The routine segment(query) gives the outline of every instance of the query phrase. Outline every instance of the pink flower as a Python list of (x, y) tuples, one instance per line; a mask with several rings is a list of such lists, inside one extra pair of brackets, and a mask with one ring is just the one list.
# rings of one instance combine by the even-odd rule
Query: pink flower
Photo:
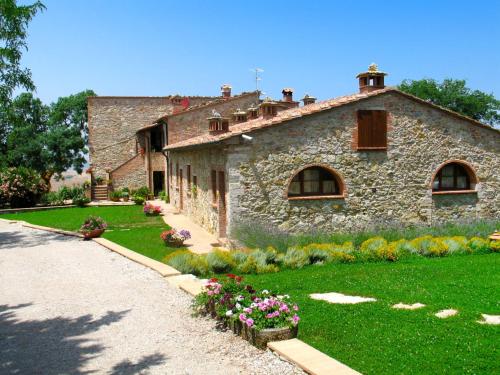
[(240, 314), (239, 316), (239, 320), (243, 322), (244, 322), (248, 319), (247, 318), (245, 314)]
[(252, 309), (247, 307), (243, 309), (244, 312), (248, 314), (251, 314), (252, 313)]
[(294, 314), (293, 318), (292, 316), (292, 321), (294, 325), (297, 325), (300, 320), (299, 316), (296, 314)]
[(298, 305), (294, 304), (296, 305), (293, 305), (293, 309), (294, 311), (298, 311), (299, 309)]
[(252, 327), (254, 323), (254, 320), (250, 318), (249, 317), (246, 321), (246, 323), (248, 327)]

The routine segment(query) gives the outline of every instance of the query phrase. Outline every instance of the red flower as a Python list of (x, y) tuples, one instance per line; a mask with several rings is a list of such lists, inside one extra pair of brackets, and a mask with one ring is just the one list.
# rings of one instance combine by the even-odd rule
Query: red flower
[(230, 273), (230, 274), (225, 275), (229, 278), (234, 279), (235, 279), (236, 276), (235, 275)]
[(218, 279), (216, 278), (212, 278), (208, 281), (213, 282), (218, 282)]
[(239, 283), (243, 280), (243, 277), (239, 276), (235, 276), (235, 281)]

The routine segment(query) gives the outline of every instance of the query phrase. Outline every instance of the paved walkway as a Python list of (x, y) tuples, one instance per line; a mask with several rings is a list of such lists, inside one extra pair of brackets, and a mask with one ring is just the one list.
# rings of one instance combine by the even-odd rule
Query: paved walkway
[(268, 352), (259, 351), (231, 333), (217, 331), (213, 320), (192, 317), (190, 307), (191, 297), (168, 283), (157, 273), (106, 249), (94, 242), (26, 228), (0, 220), (0, 374), (42, 374), (46, 375), (65, 374), (166, 374), (171, 375), (204, 374), (300, 374), (299, 370)]
[(185, 244), (191, 252), (201, 254), (210, 252), (215, 247), (220, 247), (222, 246), (215, 235), (211, 234), (187, 216), (178, 212), (176, 208), (170, 204), (168, 204), (161, 200), (148, 201), (154, 205), (158, 205), (162, 207), (163, 218), (166, 223), (177, 230), (185, 229), (189, 230), (191, 234), (191, 239), (186, 241)]

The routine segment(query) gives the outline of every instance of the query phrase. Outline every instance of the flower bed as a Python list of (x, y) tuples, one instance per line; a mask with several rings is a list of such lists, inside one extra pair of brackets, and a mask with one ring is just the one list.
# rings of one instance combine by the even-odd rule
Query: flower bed
[(222, 322), (236, 334), (241, 336), (255, 346), (262, 349), (266, 348), (268, 342), (293, 338), (297, 336), (299, 319), (297, 313), (299, 309), (297, 305), (291, 302), (288, 295), (276, 295), (267, 290), (257, 291), (250, 285), (246, 285), (242, 283), (243, 278), (229, 273), (223, 281), (212, 277), (206, 284), (202, 292), (195, 299), (194, 308), (196, 312), (207, 315), (209, 314)]
[(156, 216), (160, 215), (161, 211), (161, 208), (162, 207), (153, 205), (153, 204), (148, 203), (144, 205), (143, 212), (148, 216)]
[(107, 227), (107, 223), (100, 217), (96, 216), (89, 216), (81, 227), (80, 230), (86, 240), (93, 238), (99, 237), (104, 232)]
[(423, 236), (408, 240), (403, 239), (390, 242), (381, 237), (373, 237), (363, 242), (357, 249), (352, 242), (346, 242), (342, 244), (328, 243), (316, 243), (288, 248), (285, 252), (280, 252), (271, 247), (264, 249), (243, 249), (231, 251), (215, 250), (208, 254), (202, 255), (187, 253), (176, 253), (168, 256), (164, 261), (175, 268), (184, 273), (192, 273), (198, 275), (218, 274), (229, 272), (237, 272), (243, 274), (256, 274), (277, 272), (283, 269), (298, 269), (310, 265), (320, 265), (328, 263), (345, 263), (383, 261), (395, 262), (402, 258), (415, 257), (438, 257), (458, 255), (481, 254), (500, 251), (499, 241), (492, 241), (478, 237), (467, 238), (462, 236), (443, 237)]

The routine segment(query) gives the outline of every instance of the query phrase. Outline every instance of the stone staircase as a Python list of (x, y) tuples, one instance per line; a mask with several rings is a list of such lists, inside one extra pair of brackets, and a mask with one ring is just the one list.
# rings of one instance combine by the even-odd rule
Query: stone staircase
[(96, 186), (92, 186), (91, 194), (91, 198), (93, 201), (98, 200), (96, 201), (104, 200), (108, 200), (108, 186), (106, 185), (94, 185)]

